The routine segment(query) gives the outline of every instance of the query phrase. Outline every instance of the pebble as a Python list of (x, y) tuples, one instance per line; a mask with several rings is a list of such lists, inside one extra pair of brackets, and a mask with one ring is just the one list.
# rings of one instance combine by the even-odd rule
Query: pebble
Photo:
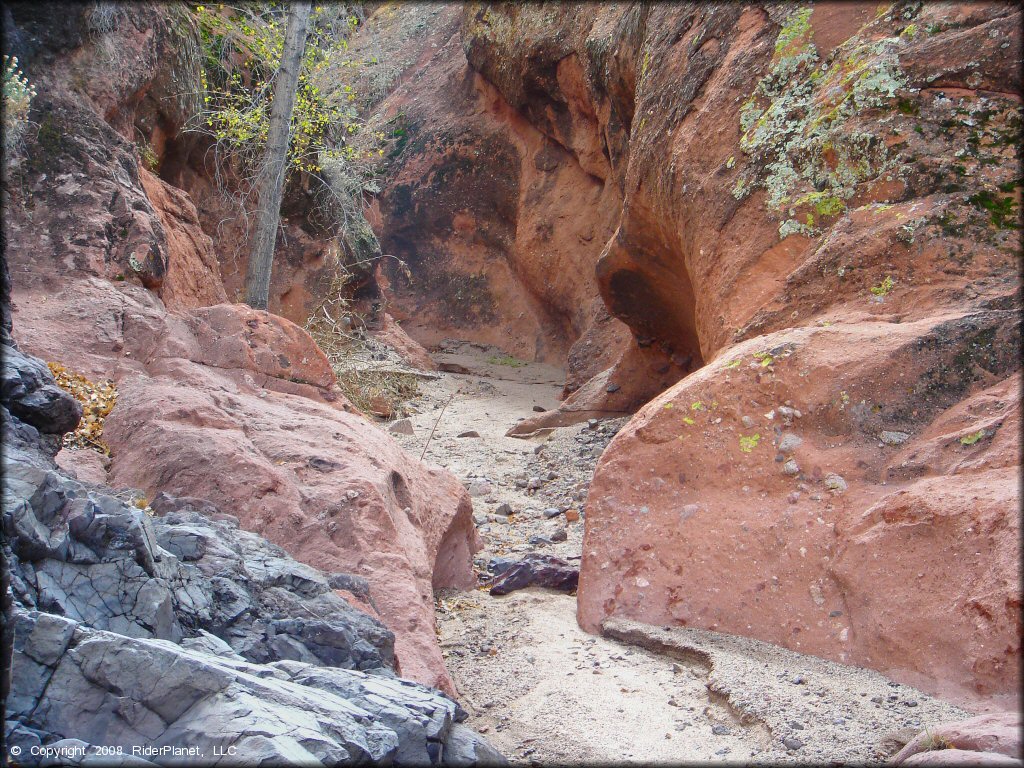
[(558, 516), (562, 512), (559, 508), (551, 507), (547, 508), (543, 511), (544, 517), (550, 519)]
[(525, 487), (529, 490), (536, 490), (542, 488), (543, 482), (540, 477), (530, 477)]
[(502, 503), (495, 509), (495, 513), (499, 515), (503, 515), (507, 516), (513, 514), (513, 510), (510, 504), (506, 503)]
[(782, 742), (788, 750), (798, 750), (802, 748), (804, 744), (801, 740), (794, 737), (783, 737)]
[(785, 433), (780, 440), (778, 447), (781, 452), (785, 454), (791, 453), (802, 444), (803, 440), (798, 436), (792, 433)]
[(606, 388), (606, 393), (614, 393), (620, 390), (622, 388), (617, 384), (609, 384)]
[(800, 467), (794, 459), (788, 459), (783, 465), (782, 469), (783, 473), (789, 476), (797, 476), (800, 472)]
[(597, 428), (599, 424), (598, 420), (593, 418), (588, 420), (587, 424), (589, 429), (593, 430)]
[(896, 431), (884, 431), (880, 433), (879, 438), (884, 444), (891, 446), (898, 446), (910, 439), (910, 435), (907, 433)]
[(745, 429), (752, 429), (755, 425), (754, 420), (749, 416), (746, 415), (741, 418), (741, 422)]
[(824, 481), (825, 487), (837, 494), (842, 494), (847, 490), (848, 484), (842, 476), (834, 473), (830, 473), (825, 476)]
[(538, 405), (534, 405), (533, 407), (533, 411), (538, 413), (543, 412), (547, 410), (545, 407)]
[(789, 724), (790, 727), (796, 730), (804, 730), (804, 725), (796, 721), (790, 721)]
[(481, 497), (490, 494), (492, 490), (491, 484), (482, 480), (475, 480), (468, 485), (468, 494), (473, 497)]
[(712, 733), (715, 735), (731, 735), (731, 730), (727, 726), (721, 725), (714, 725), (712, 728)]
[[(563, 542), (568, 540), (567, 532), (563, 529), (558, 529), (551, 534), (550, 538), (552, 542)], [(909, 702), (907, 706), (911, 706)]]
[(480, 438), (480, 434), (474, 430), (470, 430), (458, 434), (457, 437), (460, 438)]
[(413, 435), (414, 431), (411, 419), (405, 418), (394, 422), (388, 428), (391, 433), (398, 434)]
[(539, 547), (548, 545), (554, 543), (552, 540), (542, 536), (535, 535), (528, 538), (528, 542), (530, 545)]

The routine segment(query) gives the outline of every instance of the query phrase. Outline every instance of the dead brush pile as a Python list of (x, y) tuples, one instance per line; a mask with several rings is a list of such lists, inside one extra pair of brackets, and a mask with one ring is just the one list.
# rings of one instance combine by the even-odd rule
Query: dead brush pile
[(117, 391), (112, 381), (95, 383), (78, 373), (69, 370), (59, 363), (50, 362), (48, 365), (59, 386), (77, 399), (83, 405), (83, 415), (76, 430), (63, 436), (63, 446), (67, 448), (92, 448), (109, 457), (111, 451), (102, 439), (103, 423), (117, 402)]
[(337, 378), (338, 386), (349, 400), (362, 412), (384, 418), (397, 418), (408, 415), (406, 403), (420, 394), (418, 375), (396, 369), (393, 363), (376, 359), (373, 353), (384, 347), (353, 328), (353, 318), (347, 311), (347, 302), (342, 298), (326, 299), (308, 318), (305, 329), (328, 358)]

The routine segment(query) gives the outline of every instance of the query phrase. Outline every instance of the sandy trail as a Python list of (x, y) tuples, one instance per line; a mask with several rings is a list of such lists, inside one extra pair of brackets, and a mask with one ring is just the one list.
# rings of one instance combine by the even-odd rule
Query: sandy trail
[[(481, 591), (437, 595), (437, 619), (440, 644), (473, 727), (488, 735), (495, 745), (516, 762), (553, 765), (586, 762), (615, 763), (770, 762), (801, 763), (882, 761), (924, 727), (967, 715), (961, 710), (873, 672), (835, 664), (751, 640), (686, 629), (665, 630), (620, 622), (601, 636), (587, 635), (575, 624), (576, 597), (536, 588), (498, 598)], [(414, 406), (413, 435), (395, 435), (418, 458), (435, 423), (437, 427), (426, 451), (426, 460), (447, 468), (472, 488), (476, 521), (485, 546), (475, 560), (481, 575), (492, 556), (517, 558), (536, 550), (579, 561), (584, 521), (567, 522), (564, 513), (547, 519), (545, 509), (583, 510), (587, 486), (601, 451), (624, 420), (558, 429), (544, 439), (524, 440), (505, 437), (503, 433), (537, 406), (554, 407), (564, 375), (559, 368), (532, 363), (514, 366), (497, 351), (466, 343), (452, 343), (434, 357), (470, 371), (425, 380)], [(562, 529), (566, 540), (547, 543), (530, 537), (559, 538)], [(513, 515), (495, 514), (504, 503), (511, 506)], [(480, 437), (457, 437), (472, 430)]]

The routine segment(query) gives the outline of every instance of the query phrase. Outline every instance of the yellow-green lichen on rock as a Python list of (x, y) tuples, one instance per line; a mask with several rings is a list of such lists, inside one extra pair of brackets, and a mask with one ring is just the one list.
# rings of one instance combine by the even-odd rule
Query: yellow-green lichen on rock
[(733, 187), (733, 195), (740, 200), (756, 188), (764, 188), (769, 214), (783, 219), (778, 232), (782, 238), (794, 233), (817, 235), (821, 225), (846, 211), (846, 204), (863, 182), (875, 179), (896, 168), (896, 159), (876, 132), (862, 130), (853, 119), (869, 110), (893, 109), (897, 93), (911, 93), (896, 54), (907, 39), (889, 35), (877, 19), (866, 25), (822, 60), (813, 41), (812, 7), (794, 7), (781, 25), (769, 70), (740, 108), (741, 150), (752, 159)]

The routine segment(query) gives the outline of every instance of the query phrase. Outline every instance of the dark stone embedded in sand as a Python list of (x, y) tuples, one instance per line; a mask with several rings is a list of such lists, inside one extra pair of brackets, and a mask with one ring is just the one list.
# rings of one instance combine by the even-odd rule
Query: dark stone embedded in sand
[(533, 586), (538, 586), (565, 592), (572, 592), (576, 590), (579, 576), (579, 570), (560, 558), (548, 555), (531, 554), (509, 567), (492, 582), (490, 594), (497, 596), (505, 595), (517, 590)]

